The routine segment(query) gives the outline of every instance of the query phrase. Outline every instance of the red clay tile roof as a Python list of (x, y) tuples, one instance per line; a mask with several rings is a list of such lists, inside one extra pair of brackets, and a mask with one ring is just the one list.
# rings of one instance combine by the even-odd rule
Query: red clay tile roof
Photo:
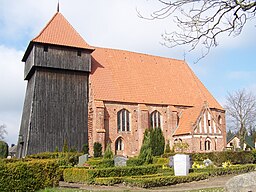
[(201, 106), (204, 101), (208, 102), (210, 108), (223, 109), (220, 105), (209, 92), (184, 61), (137, 53), (127, 51), (102, 48), (96, 48), (92, 55), (92, 70), (90, 78), (92, 85), (94, 99), (99, 100), (125, 102), (172, 105), (195, 106)]
[(56, 45), (66, 46), (78, 48), (87, 49), (93, 50), (93, 48), (87, 44), (84, 40), (65, 18), (61, 13), (57, 12), (37, 37), (32, 40), (32, 42), (44, 43)]
[(202, 111), (203, 107), (203, 105), (201, 106), (197, 106), (186, 109), (183, 110), (181, 115), (180, 117), (179, 124), (173, 135), (178, 136), (176, 135), (180, 135), (191, 134), (193, 127), (193, 126), (196, 122), (196, 121), (199, 116), (201, 111)]

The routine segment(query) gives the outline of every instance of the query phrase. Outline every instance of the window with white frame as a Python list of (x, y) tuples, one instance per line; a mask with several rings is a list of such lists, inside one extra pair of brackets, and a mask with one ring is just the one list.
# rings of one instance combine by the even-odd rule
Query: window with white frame
[(124, 109), (120, 110), (117, 114), (117, 122), (118, 132), (129, 132), (131, 130), (130, 127), (130, 112), (128, 110)]
[(119, 151), (123, 151), (124, 150), (124, 146), (123, 139), (122, 138), (118, 138), (116, 141), (116, 150)]
[(220, 115), (219, 114), (218, 121), (219, 125), (222, 125), (222, 119)]
[(152, 112), (150, 116), (151, 122), (151, 127), (154, 128), (162, 128), (161, 121), (162, 118), (160, 112), (156, 111), (155, 111), (153, 112)]
[(211, 150), (211, 141), (208, 137), (205, 141), (205, 151), (207, 151)]

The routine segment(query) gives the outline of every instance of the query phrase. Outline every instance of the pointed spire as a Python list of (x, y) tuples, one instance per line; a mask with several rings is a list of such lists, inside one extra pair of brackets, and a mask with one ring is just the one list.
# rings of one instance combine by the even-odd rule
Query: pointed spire
[(58, 1), (57, 8), (57, 12), (59, 12), (59, 0)]

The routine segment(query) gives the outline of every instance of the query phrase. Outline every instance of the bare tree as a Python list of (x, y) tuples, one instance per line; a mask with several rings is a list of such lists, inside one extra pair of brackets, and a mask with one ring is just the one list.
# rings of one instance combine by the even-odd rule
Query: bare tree
[(144, 16), (138, 11), (139, 17), (147, 19), (165, 19), (171, 16), (174, 16), (174, 21), (181, 30), (163, 34), (164, 43), (163, 44), (169, 47), (174, 47), (178, 45), (189, 45), (189, 51), (193, 50), (200, 44), (202, 44), (204, 48), (199, 60), (209, 53), (210, 49), (218, 45), (217, 38), (220, 34), (225, 33), (236, 35), (239, 35), (247, 21), (256, 17), (256, 0), (156, 0), (161, 4), (161, 8), (155, 11), (148, 17)]
[(225, 107), (227, 114), (231, 124), (236, 130), (240, 139), (240, 146), (242, 147), (244, 143), (246, 133), (247, 133), (248, 129), (255, 126), (256, 122), (256, 96), (252, 94), (254, 93), (248, 92), (244, 90), (238, 90), (232, 94), (228, 93), (227, 99)]
[(1, 125), (0, 126), (0, 141), (4, 139), (6, 134), (7, 134), (6, 127), (7, 126), (3, 124)]

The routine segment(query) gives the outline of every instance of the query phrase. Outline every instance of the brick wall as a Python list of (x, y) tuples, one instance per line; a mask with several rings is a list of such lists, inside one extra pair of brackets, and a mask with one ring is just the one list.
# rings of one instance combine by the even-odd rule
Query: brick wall
[[(175, 139), (179, 138), (185, 141), (189, 144), (189, 148), (188, 152), (205, 152), (205, 141), (207, 137), (211, 143), (211, 147), (210, 151), (215, 150), (219, 151), (224, 149), (226, 134), (225, 127), (225, 114), (218, 111), (212, 111), (212, 115), (217, 118), (221, 115), (222, 123), (220, 126), (222, 130), (222, 134), (210, 134), (194, 135), (194, 134), (183, 136), (172, 136), (177, 126), (177, 116), (179, 109), (177, 109), (173, 106), (161, 105), (154, 105), (142, 104), (100, 101), (93, 101), (89, 106), (89, 140), (90, 154), (92, 154), (94, 142), (101, 142), (104, 150), (107, 143), (111, 143), (112, 151), (120, 155), (134, 156), (138, 155), (142, 144), (143, 135), (146, 128), (150, 127), (150, 114), (155, 111), (160, 112), (162, 129), (166, 142), (170, 142), (172, 148)], [(129, 110), (130, 116), (130, 131), (118, 132), (117, 113), (123, 109)], [(119, 138), (122, 140), (124, 147), (122, 151), (116, 151), (116, 142)], [(200, 150), (200, 140), (202, 145)], [(217, 141), (216, 148), (214, 146)]]

